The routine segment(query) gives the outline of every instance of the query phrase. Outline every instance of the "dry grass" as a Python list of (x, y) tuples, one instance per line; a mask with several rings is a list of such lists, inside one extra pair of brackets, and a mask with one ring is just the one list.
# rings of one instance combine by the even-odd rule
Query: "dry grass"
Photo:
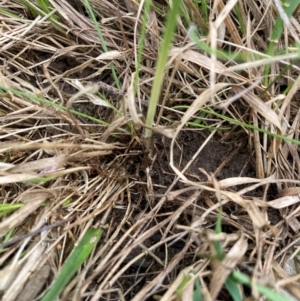
[[(282, 56), (257, 55), (266, 51), (278, 12), (272, 1), (238, 0), (246, 32), (240, 26), (234, 10), (224, 6), (227, 1), (219, 1), (218, 10), (223, 12), (210, 27), (191, 1), (183, 1), (183, 9), (189, 17), (189, 24), (181, 17), (175, 36), (164, 78), (151, 157), (143, 144), (142, 128), (152, 87), (153, 77), (167, 9), (166, 1), (157, 0), (149, 15), (145, 44), (142, 55), (136, 101), (133, 96), (132, 75), (135, 71), (142, 16), (135, 1), (90, 1), (109, 52), (105, 54), (94, 26), (81, 1), (51, 1), (57, 21), (51, 22), (48, 18), (35, 15), (19, 1), (1, 1), (1, 55), (0, 84), (2, 88), (0, 104), (1, 136), (1, 214), (0, 233), (2, 238), (1, 251), (0, 291), (4, 301), (40, 299), (59, 273), (67, 257), (89, 228), (104, 228), (104, 234), (92, 253), (60, 295), (61, 300), (192, 300), (193, 285), (187, 285), (182, 293), (177, 290), (186, 275), (190, 275), (189, 283), (199, 282), (204, 300), (232, 300), (224, 284), (231, 271), (239, 271), (252, 279), (253, 289), (240, 285), (249, 300), (262, 300), (257, 285), (268, 287), (289, 300), (300, 300), (299, 272), (298, 268), (300, 171), (299, 148), (299, 63), (291, 60), (298, 54), (285, 54), (300, 33), (299, 7), (293, 15), (276, 47)], [(219, 59), (202, 51), (189, 39), (191, 23), (202, 24), (210, 34), (206, 41), (224, 50), (241, 54), (239, 61), (231, 57)], [(112, 64), (122, 86), (117, 93), (112, 73)], [(188, 122), (199, 120), (199, 110), (205, 108), (200, 124), (209, 131)], [(222, 232), (215, 231), (219, 213), (222, 219)], [(229, 152), (224, 156), (219, 152), (226, 144)], [(220, 161), (216, 166), (210, 165), (210, 157)], [(264, 74), (265, 64), (270, 64), (270, 73)], [(242, 155), (242, 147), (247, 153), (247, 160)], [(5, 10), (19, 17), (7, 16)], [(253, 126), (261, 128), (263, 132), (256, 131)], [(222, 257), (218, 252), (218, 245), (222, 251)], [(282, 141), (279, 135), (289, 138)]]

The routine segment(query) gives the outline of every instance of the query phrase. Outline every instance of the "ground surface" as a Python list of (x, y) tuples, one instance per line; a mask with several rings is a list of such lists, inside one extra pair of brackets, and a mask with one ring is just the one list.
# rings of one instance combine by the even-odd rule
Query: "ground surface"
[[(91, 228), (102, 229), (103, 233), (94, 249), (77, 268), (73, 277), (63, 287), (59, 300), (198, 300), (195, 295), (200, 286), (203, 300), (236, 300), (226, 281), (233, 281), (244, 300), (263, 300), (266, 289), (271, 295), (270, 300), (300, 300), (299, 274), (297, 269), (298, 253), (300, 173), (299, 146), (299, 67), (296, 60), (275, 58), (295, 43), (290, 32), (286, 31), (273, 56), (268, 56), (271, 72), (264, 72), (266, 63), (253, 55), (267, 52), (278, 11), (276, 6), (265, 1), (237, 1), (241, 16), (233, 9), (226, 12), (223, 5), (231, 1), (220, 1), (218, 7), (226, 16), (223, 37), (218, 29), (218, 48), (227, 54), (245, 52), (249, 61), (228, 57), (215, 60), (191, 41), (188, 30), (192, 24), (199, 24), (205, 43), (213, 42), (212, 28), (203, 16), (202, 6), (196, 7), (192, 1), (182, 1), (185, 17), (180, 17), (169, 55), (155, 118), (154, 133), (150, 148), (146, 147), (144, 128), (168, 5), (167, 1), (154, 1), (146, 25), (146, 38), (139, 70), (135, 53), (140, 46), (142, 21), (136, 1), (90, 1), (109, 52), (104, 51), (96, 27), (82, 1), (53, 1), (54, 21), (17, 1), (2, 1), (1, 66), (0, 72), (1, 206), (0, 234), (2, 238), (0, 265), (0, 290), (3, 301), (40, 300), (59, 276), (72, 252)], [(132, 96), (132, 74), (139, 71), (138, 93)], [(299, 7), (290, 19), (299, 36)], [(207, 0), (211, 20), (215, 15), (212, 3)], [(242, 31), (241, 19), (247, 24), (248, 31)], [(194, 104), (193, 114), (182, 123)], [(117, 89), (114, 71), (120, 83)], [(136, 116), (140, 117), (140, 124), (136, 124)], [(213, 99), (209, 93), (213, 89)]]

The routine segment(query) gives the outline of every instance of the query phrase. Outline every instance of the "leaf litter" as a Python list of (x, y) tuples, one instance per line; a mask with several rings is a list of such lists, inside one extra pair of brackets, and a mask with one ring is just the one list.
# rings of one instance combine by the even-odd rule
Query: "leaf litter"
[[(238, 287), (242, 296), (258, 300), (263, 292), (262, 286), (291, 300), (300, 300), (298, 260), (299, 256), (299, 145), (254, 130), (244, 125), (249, 124), (299, 142), (299, 67), (296, 52), (271, 57), (266, 54), (273, 24), (278, 13), (273, 3), (246, 1), (207, 1), (213, 24), (209, 27), (192, 1), (182, 1), (191, 21), (209, 30), (202, 40), (248, 59), (240, 62), (231, 57), (218, 59), (200, 49), (188, 37), (190, 27), (180, 18), (166, 69), (158, 110), (160, 123), (153, 127), (153, 157), (144, 147), (142, 138), (145, 118), (163, 26), (164, 10), (168, 9), (166, 1), (154, 1), (147, 25), (138, 88), (133, 85), (141, 19), (140, 8), (135, 1), (90, 1), (109, 52), (104, 52), (94, 25), (82, 1), (50, 1), (52, 13), (40, 16), (21, 1), (1, 2), (1, 63), (0, 75), (1, 93), (0, 108), (1, 202), (3, 214), (0, 221), (1, 249), (0, 292), (3, 300), (30, 300), (42, 298), (62, 270), (68, 257), (90, 228), (103, 228), (103, 236), (89, 257), (61, 293), (60, 300), (177, 300), (191, 300), (196, 286), (190, 284), (199, 282), (204, 300), (232, 300), (225, 281), (241, 272), (253, 282), (251, 288), (241, 281)], [(282, 49), (291, 49), (286, 43), (299, 31), (299, 16), (296, 9), (278, 46)], [(121, 85), (117, 96), (111, 68), (113, 63)], [(210, 113), (214, 111), (240, 121), (243, 125), (237, 125)], [(223, 259), (216, 256), (216, 241), (225, 253)], [(179, 295), (178, 288), (188, 274), (190, 280)], [(222, 228), (220, 234), (214, 231), (221, 213)], [(22, 205), (5, 213), (4, 205)], [(237, 24), (238, 17), (248, 27), (246, 32)], [(266, 75), (263, 68), (269, 63), (272, 72)], [(265, 76), (271, 81), (267, 88), (262, 84)], [(238, 6), (240, 15), (233, 8), (233, 4)]]

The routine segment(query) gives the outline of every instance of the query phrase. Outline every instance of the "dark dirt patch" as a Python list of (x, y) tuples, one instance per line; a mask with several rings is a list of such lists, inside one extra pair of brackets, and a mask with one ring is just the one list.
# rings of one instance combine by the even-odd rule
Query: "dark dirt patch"
[[(240, 136), (234, 142), (223, 139), (222, 135), (217, 133), (207, 144), (196, 158), (185, 174), (189, 178), (194, 181), (204, 182), (208, 179), (198, 168), (204, 169), (209, 174), (214, 174), (218, 180), (230, 177), (248, 176), (253, 177), (254, 173), (247, 147), (247, 140)], [(155, 137), (154, 142), (157, 156), (150, 173), (153, 185), (154, 195), (154, 200), (158, 200), (166, 191), (176, 176), (169, 165), (170, 159), (170, 140), (163, 137)], [(140, 183), (146, 181), (146, 174), (144, 168), (146, 153), (142, 151), (142, 145), (136, 144), (132, 147), (141, 153), (123, 161), (128, 174), (137, 179), (137, 183), (131, 190), (130, 200), (136, 205), (132, 216), (137, 216), (143, 212), (151, 211), (151, 205), (143, 196), (147, 194), (146, 185)], [(138, 292), (161, 271), (161, 267), (151, 255), (146, 255), (127, 270), (118, 281), (124, 289), (134, 285), (131, 289), (130, 299)], [(202, 145), (210, 133), (209, 131), (190, 131), (186, 130), (179, 135), (174, 153), (174, 162), (178, 163), (178, 168), (183, 169)], [(224, 207), (223, 231), (227, 233), (233, 233), (241, 228), (240, 222), (242, 222), (244, 231), (250, 234), (253, 230), (251, 221), (247, 216), (243, 217), (236, 223), (225, 216), (237, 211), (237, 207), (232, 204)], [(163, 244), (152, 252), (164, 262), (170, 262), (185, 246), (185, 238), (167, 246)], [(198, 203), (199, 207), (196, 211), (194, 206), (189, 207), (178, 219), (176, 224), (190, 226), (195, 213), (200, 216), (205, 212), (205, 195), (199, 195)], [(169, 214), (177, 210), (182, 203), (179, 199), (171, 202), (166, 202), (157, 213), (156, 222), (160, 222)], [(168, 229), (164, 227), (143, 242), (144, 247), (154, 246), (161, 238), (161, 234)], [(195, 259), (196, 245), (192, 245), (183, 260), (185, 266), (192, 264)], [(211, 214), (207, 220), (207, 227), (213, 229), (218, 215)], [(138, 246), (124, 262), (123, 266), (130, 260), (144, 251)], [(140, 273), (144, 275), (138, 284), (133, 280)], [(178, 182), (173, 190), (184, 188), (184, 184)], [(122, 219), (122, 215), (114, 217), (117, 224)], [(181, 199), (187, 198), (189, 193), (181, 195)], [(151, 222), (147, 228), (152, 228), (155, 224)], [(175, 268), (173, 275), (180, 271), (180, 265), (177, 272)], [(123, 247), (115, 253), (117, 254), (122, 251)], [(176, 227), (170, 231), (176, 233)]]
[[(255, 177), (254, 165), (251, 161), (247, 146), (247, 140), (241, 136), (237, 137), (236, 141), (230, 141), (222, 140), (221, 134), (216, 134), (207, 144), (202, 151), (189, 168), (185, 175), (194, 181), (207, 181), (206, 176), (198, 168), (204, 169), (209, 174), (213, 174), (219, 180), (231, 177)], [(159, 200), (159, 195), (162, 195), (173, 181), (175, 176), (169, 165), (170, 140), (158, 136), (155, 140), (157, 156), (150, 175), (154, 185), (154, 193)], [(120, 283), (123, 288), (128, 288), (132, 285), (129, 298), (133, 298), (135, 294), (141, 290), (144, 286), (161, 272), (161, 267), (151, 256), (147, 255), (129, 268), (119, 280)], [(185, 131), (180, 134), (177, 142), (181, 149), (176, 148), (174, 161), (179, 162), (178, 167), (182, 170), (202, 145), (209, 134), (207, 131), (200, 132)], [(252, 221), (247, 214), (242, 214), (241, 209), (236, 205), (231, 203), (223, 207), (222, 231), (229, 234), (242, 230), (251, 237), (254, 232)], [(181, 252), (185, 245), (185, 238), (169, 245), (162, 245), (153, 251), (153, 254), (159, 258), (164, 262), (170, 262), (175, 256)], [(176, 224), (190, 226), (195, 214), (201, 216), (208, 205), (205, 201), (205, 195), (201, 195), (195, 205), (200, 207), (195, 210), (194, 206), (188, 207), (186, 211), (179, 216)], [(175, 278), (180, 271), (181, 265), (186, 266), (192, 265), (195, 261), (195, 254), (197, 254), (198, 246), (194, 243), (185, 255), (179, 266), (172, 271)], [(171, 202), (166, 202), (157, 214), (161, 216), (165, 216), (170, 212), (174, 212), (183, 202), (179, 200), (175, 200)], [(161, 239), (161, 233), (164, 233), (167, 229), (163, 227), (151, 237), (143, 242), (144, 246), (151, 247)], [(140, 214), (142, 210), (148, 211), (152, 209), (145, 199), (140, 199), (136, 208), (136, 214)], [(212, 213), (206, 220), (207, 223), (205, 227), (213, 230), (217, 219), (217, 213)], [(276, 224), (280, 219), (278, 212), (274, 210), (269, 210), (272, 217), (272, 224)], [(137, 201), (137, 197), (144, 187), (137, 184), (133, 189), (135, 190), (133, 201)], [(138, 247), (132, 251), (129, 260), (140, 254), (143, 251)], [(173, 190), (180, 189), (185, 186), (179, 181)], [(262, 191), (256, 189), (253, 194), (257, 196), (262, 196)], [(134, 280), (138, 274), (143, 276), (137, 284)], [(227, 294), (221, 297), (222, 300), (230, 300)], [(255, 258), (253, 262), (248, 262), (249, 266), (255, 267)], [(171, 279), (165, 279), (164, 284), (172, 283)], [(187, 198), (189, 194), (183, 194), (181, 199)], [(231, 215), (237, 216), (236, 220), (229, 218)], [(176, 228), (172, 228), (171, 232), (176, 234)], [(139, 158), (141, 165), (143, 160), (141, 155)], [(155, 300), (152, 296), (146, 300)], [(158, 223), (162, 218), (157, 218)], [(203, 256), (211, 256), (208, 253)], [(161, 186), (156, 188), (155, 184)], [(213, 197), (214, 202), (218, 201)], [(272, 189), (270, 193), (275, 193)], [(152, 224), (149, 228), (156, 225)]]
[[(207, 174), (215, 176), (219, 180), (232, 177), (251, 177), (255, 176), (255, 172), (251, 158), (247, 148), (247, 139), (242, 137), (237, 137), (236, 141), (222, 141), (222, 136), (217, 133), (213, 138), (209, 140), (207, 144), (189, 167), (185, 174), (189, 179), (196, 181), (207, 181), (207, 177), (198, 169), (203, 169)], [(174, 160), (181, 171), (189, 162), (198, 150), (202, 146), (209, 134), (208, 130), (196, 132), (187, 130), (182, 132), (177, 140), (177, 146), (174, 150)], [(170, 159), (170, 140), (165, 138), (163, 139), (157, 139), (156, 146), (157, 152), (157, 158), (152, 171), (153, 175), (160, 175), (160, 180), (159, 184), (168, 186), (173, 178), (170, 174), (174, 174), (169, 165)], [(164, 139), (164, 145), (161, 144)]]

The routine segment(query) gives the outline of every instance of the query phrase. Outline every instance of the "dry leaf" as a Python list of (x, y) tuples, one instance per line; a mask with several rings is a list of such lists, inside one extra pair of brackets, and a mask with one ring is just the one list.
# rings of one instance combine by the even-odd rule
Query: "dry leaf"
[(242, 258), (247, 250), (248, 245), (246, 240), (243, 234), (241, 234), (239, 239), (229, 251), (221, 262), (215, 260), (214, 265), (214, 269), (212, 277), (210, 284), (210, 294), (213, 300), (217, 300), (216, 299), (226, 280), (229, 275), (236, 266), (237, 264)]

